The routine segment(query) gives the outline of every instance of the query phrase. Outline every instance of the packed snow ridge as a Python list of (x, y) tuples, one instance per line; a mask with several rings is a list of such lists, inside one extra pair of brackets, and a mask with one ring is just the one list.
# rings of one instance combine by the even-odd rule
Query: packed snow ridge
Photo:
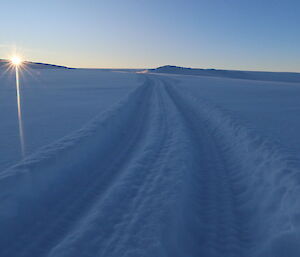
[(131, 74), (138, 77), (139, 86), (132, 88), (128, 94), (82, 127), (57, 141), (40, 149), (17, 164), (0, 173), (0, 197), (1, 201), (0, 222), (0, 256), (11, 257), (31, 257), (35, 256), (62, 257), (84, 256), (171, 257), (199, 256), (210, 257), (295, 257), (300, 255), (300, 207), (299, 203), (300, 185), (299, 163), (289, 153), (273, 142), (247, 127), (229, 111), (205, 98), (205, 90), (190, 88), (176, 77), (150, 74)]

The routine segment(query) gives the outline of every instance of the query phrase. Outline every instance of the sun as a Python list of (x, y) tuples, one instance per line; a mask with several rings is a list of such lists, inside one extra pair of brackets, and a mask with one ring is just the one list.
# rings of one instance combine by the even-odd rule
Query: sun
[(16, 66), (18, 66), (22, 64), (22, 59), (21, 58), (17, 56), (14, 56), (10, 59), (12, 64)]

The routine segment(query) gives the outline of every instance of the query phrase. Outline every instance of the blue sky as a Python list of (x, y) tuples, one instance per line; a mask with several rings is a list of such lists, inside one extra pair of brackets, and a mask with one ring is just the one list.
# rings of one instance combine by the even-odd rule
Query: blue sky
[(184, 0), (74, 0), (30, 1), (16, 0), (14, 1), (1, 1), (1, 10), (0, 21), (1, 25), (0, 58), (9, 57), (13, 45), (28, 60), (45, 62), (66, 65), (75, 67), (134, 68), (154, 67), (167, 64), (192, 67), (253, 70), (290, 71), (300, 72), (300, 35), (299, 31), (300, 19), (300, 1), (283, 0), (279, 1), (275, 0)]

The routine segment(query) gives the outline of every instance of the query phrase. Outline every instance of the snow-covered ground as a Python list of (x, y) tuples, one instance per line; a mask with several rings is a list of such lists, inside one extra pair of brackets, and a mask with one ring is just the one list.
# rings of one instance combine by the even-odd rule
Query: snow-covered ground
[(11, 257), (40, 256), (63, 257), (86, 256), (116, 256), (139, 257), (146, 256), (199, 257), (300, 257), (300, 183), (299, 142), (300, 83), (274, 82), (182, 75), (144, 74), (91, 70), (54, 70), (35, 70), (31, 76), (23, 74), (21, 82), (22, 115), (24, 126), (25, 159), (21, 160), (20, 141), (13, 75), (5, 75), (0, 78), (0, 115), (2, 122), (0, 128), (1, 155), (0, 194), (0, 256)]
[[(24, 135), (25, 151), (26, 155), (33, 153), (43, 146), (51, 143), (67, 135), (71, 132), (82, 127), (85, 123), (105, 110), (125, 96), (130, 90), (139, 85), (136, 75), (128, 73), (116, 73), (94, 70), (37, 69), (39, 70), (31, 69), (20, 73), (21, 101)], [(22, 158), (20, 145), (17, 110), (15, 76), (13, 71), (4, 73), (5, 69), (0, 70), (0, 116), (2, 121), (0, 128), (0, 144), (1, 146), (0, 171), (14, 164)]]

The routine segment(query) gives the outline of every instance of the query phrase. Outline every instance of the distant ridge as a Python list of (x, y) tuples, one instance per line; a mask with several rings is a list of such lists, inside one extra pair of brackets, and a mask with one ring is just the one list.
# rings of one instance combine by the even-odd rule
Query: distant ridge
[[(24, 61), (24, 63), (27, 67), (35, 69), (73, 69), (75, 68), (71, 68), (64, 66), (57, 65), (44, 63), (34, 62)], [(0, 67), (11, 64), (10, 63), (10, 61), (5, 59), (0, 59)]]
[(214, 77), (222, 77), (238, 79), (258, 80), (269, 81), (292, 82), (300, 83), (300, 73), (290, 72), (274, 72), (254, 71), (250, 71), (228, 70), (208, 69), (192, 68), (182, 67), (169, 65), (165, 65), (154, 69), (148, 69), (143, 72), (158, 73), (176, 74), (187, 75), (205, 76)]

